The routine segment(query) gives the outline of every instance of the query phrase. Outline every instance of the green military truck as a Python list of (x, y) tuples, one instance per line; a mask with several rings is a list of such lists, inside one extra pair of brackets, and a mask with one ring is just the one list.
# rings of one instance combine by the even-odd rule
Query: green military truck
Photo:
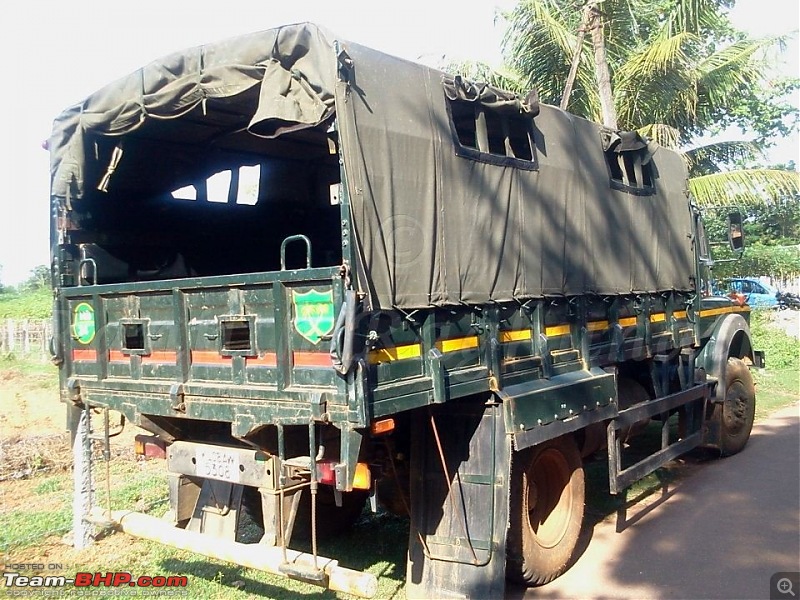
[[(369, 499), (410, 517), (407, 583), (408, 597), (502, 597), (506, 577), (530, 585), (544, 584), (564, 571), (574, 553), (585, 506), (582, 459), (606, 446), (613, 493), (701, 443), (732, 455), (746, 445), (756, 402), (748, 367), (762, 359), (751, 345), (747, 308), (706, 292), (712, 259), (681, 156), (629, 132), (613, 131), (545, 104), (342, 41), (312, 24), (301, 23), (170, 54), (101, 89), (57, 118), (51, 139), (52, 268), (56, 291), (54, 354), (72, 429), (87, 438), (108, 436), (108, 410), (152, 433), (136, 438), (140, 453), (167, 455), (171, 523), (136, 513), (110, 514), (123, 531), (364, 596), (375, 594), (375, 579), (317, 555), (316, 539), (352, 526)], [(663, 423), (662, 449), (632, 465), (623, 455), (633, 432), (652, 419)], [(245, 513), (258, 520), (265, 531), (258, 545), (236, 542), (237, 525)], [(729, 215), (732, 247), (742, 248), (741, 219)], [(105, 416), (88, 433), (78, 425), (91, 412)], [(310, 553), (290, 548), (299, 537), (312, 538)]]

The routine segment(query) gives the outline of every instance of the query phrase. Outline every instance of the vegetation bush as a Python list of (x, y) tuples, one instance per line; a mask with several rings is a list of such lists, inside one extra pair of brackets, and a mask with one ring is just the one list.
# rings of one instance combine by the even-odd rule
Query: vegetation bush
[(0, 294), (0, 319), (45, 319), (50, 318), (52, 311), (52, 293), (49, 288), (45, 287), (21, 292), (12, 291)]
[(779, 327), (774, 324), (776, 312), (768, 310), (756, 310), (751, 313), (751, 330), (754, 346), (758, 349), (765, 351), (768, 370), (781, 371), (794, 371), (800, 379), (800, 352), (798, 348), (798, 340), (789, 335)]

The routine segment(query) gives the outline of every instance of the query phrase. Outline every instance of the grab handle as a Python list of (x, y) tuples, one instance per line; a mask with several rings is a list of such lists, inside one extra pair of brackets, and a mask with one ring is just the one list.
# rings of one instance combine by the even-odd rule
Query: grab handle
[[(97, 264), (93, 258), (85, 258), (80, 260), (78, 270), (78, 285), (82, 286), (83, 274), (83, 266), (91, 267), (90, 272), (87, 268), (87, 273), (85, 279), (89, 282), (88, 285), (97, 285)], [(91, 272), (91, 278), (89, 277)]]
[(306, 246), (306, 268), (311, 268), (311, 241), (307, 236), (300, 234), (292, 235), (287, 237), (282, 241), (280, 251), (280, 267), (281, 271), (286, 270), (285, 259), (285, 251), (288, 244), (297, 241), (303, 241)]

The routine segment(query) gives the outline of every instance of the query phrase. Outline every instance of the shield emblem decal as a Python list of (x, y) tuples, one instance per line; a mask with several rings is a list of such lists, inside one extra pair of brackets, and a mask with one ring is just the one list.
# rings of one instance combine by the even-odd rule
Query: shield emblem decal
[(317, 345), (322, 338), (332, 333), (335, 321), (334, 314), (333, 293), (331, 289), (326, 292), (319, 292), (313, 289), (303, 293), (292, 291), (294, 310), (294, 316), (293, 323), (296, 331), (304, 338)]

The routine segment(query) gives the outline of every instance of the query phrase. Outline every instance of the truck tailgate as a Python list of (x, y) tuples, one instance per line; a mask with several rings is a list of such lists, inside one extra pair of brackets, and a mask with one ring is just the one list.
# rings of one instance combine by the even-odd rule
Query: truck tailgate
[(90, 286), (61, 289), (59, 350), (65, 362), (64, 376), (96, 401), (115, 408), (114, 404), (132, 401), (118, 392), (154, 394), (162, 403), (148, 401), (144, 412), (175, 416), (174, 399), (177, 389), (185, 398), (204, 398), (214, 402), (233, 398), (280, 404), (319, 402), (322, 394), (326, 403), (346, 406), (345, 384), (333, 369), (328, 347), (343, 294), (338, 268), (305, 270), (142, 283)]

